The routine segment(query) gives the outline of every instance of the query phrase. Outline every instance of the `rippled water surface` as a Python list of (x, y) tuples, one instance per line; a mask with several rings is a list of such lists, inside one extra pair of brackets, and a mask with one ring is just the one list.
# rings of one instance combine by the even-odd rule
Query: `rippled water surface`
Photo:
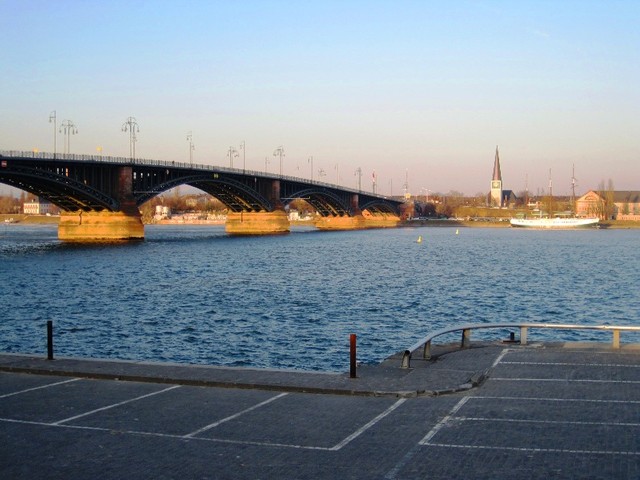
[[(640, 232), (632, 230), (541, 231), (471, 228), (416, 228), (327, 233), (302, 228), (286, 236), (236, 238), (225, 235), (223, 227), (148, 226), (144, 243), (82, 246), (59, 243), (55, 226), (0, 225), (0, 271), (2, 276), (0, 334), (0, 352), (46, 353), (46, 320), (54, 320), (56, 355), (334, 371), (348, 370), (350, 333), (358, 334), (358, 359), (364, 363), (375, 363), (411, 345), (432, 330), (463, 323), (520, 321), (563, 323), (639, 325), (640, 299), (638, 284)], [(564, 339), (610, 339), (610, 334), (588, 332), (555, 332)], [(552, 334), (538, 329), (529, 333), (531, 342)], [(623, 334), (622, 341), (640, 340)], [(422, 234), (423, 244), (415, 241)]]

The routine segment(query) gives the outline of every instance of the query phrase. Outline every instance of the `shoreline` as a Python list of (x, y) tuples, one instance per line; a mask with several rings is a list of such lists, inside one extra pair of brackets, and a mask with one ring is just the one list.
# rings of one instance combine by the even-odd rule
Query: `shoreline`
[[(510, 228), (509, 221), (500, 220), (496, 221), (484, 220), (458, 220), (436, 219), (428, 219), (424, 220), (404, 221), (399, 224), (397, 228), (424, 227), (439, 227), (444, 228), (448, 227), (465, 228)], [(58, 224), (60, 217), (55, 215), (48, 216), (44, 215), (9, 214), (0, 214), (0, 224), (4, 223), (7, 225), (15, 224), (38, 225), (51, 225)], [(158, 222), (147, 223), (144, 225), (199, 225), (208, 226), (225, 224), (225, 220), (185, 220), (182, 219), (174, 221), (163, 220)], [(611, 220), (600, 222), (598, 226), (599, 229), (640, 229), (640, 221), (622, 221)], [(307, 221), (290, 221), (291, 225), (314, 227), (314, 223)]]

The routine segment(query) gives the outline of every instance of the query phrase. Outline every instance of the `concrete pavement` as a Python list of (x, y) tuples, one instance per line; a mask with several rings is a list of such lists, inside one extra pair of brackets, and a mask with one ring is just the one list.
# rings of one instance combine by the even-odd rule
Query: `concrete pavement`
[(531, 346), (484, 344), (471, 349), (451, 351), (430, 362), (413, 361), (411, 370), (402, 370), (394, 358), (380, 366), (361, 367), (355, 380), (344, 374), (290, 372), (76, 359), (45, 360), (22, 355), (0, 355), (0, 475), (4, 478), (432, 478), (514, 478), (640, 478), (640, 351), (630, 347), (615, 351), (604, 345), (535, 344)]

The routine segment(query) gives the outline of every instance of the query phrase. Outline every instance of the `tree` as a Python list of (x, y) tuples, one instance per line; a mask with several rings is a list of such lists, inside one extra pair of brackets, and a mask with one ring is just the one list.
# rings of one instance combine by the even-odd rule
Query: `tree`
[(290, 209), (295, 210), (299, 212), (301, 216), (312, 215), (315, 213), (315, 209), (306, 201), (300, 198), (292, 200), (289, 204)]
[(615, 209), (614, 188), (613, 181), (609, 179), (606, 186), (604, 180), (600, 182), (598, 187), (599, 193), (603, 200), (600, 205), (598, 209), (598, 213), (600, 217), (608, 220), (615, 218)]
[(0, 196), (0, 213), (15, 213), (20, 210), (20, 205), (18, 199), (11, 196)]

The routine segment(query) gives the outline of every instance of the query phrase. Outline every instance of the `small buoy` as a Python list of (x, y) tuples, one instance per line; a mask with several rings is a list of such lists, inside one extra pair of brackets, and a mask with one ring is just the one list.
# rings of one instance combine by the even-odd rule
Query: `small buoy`
[(422, 243), (422, 236), (420, 236), (422, 235), (418, 236), (417, 243)]
[(458, 235), (459, 234), (459, 230), (457, 228), (455, 234)]

